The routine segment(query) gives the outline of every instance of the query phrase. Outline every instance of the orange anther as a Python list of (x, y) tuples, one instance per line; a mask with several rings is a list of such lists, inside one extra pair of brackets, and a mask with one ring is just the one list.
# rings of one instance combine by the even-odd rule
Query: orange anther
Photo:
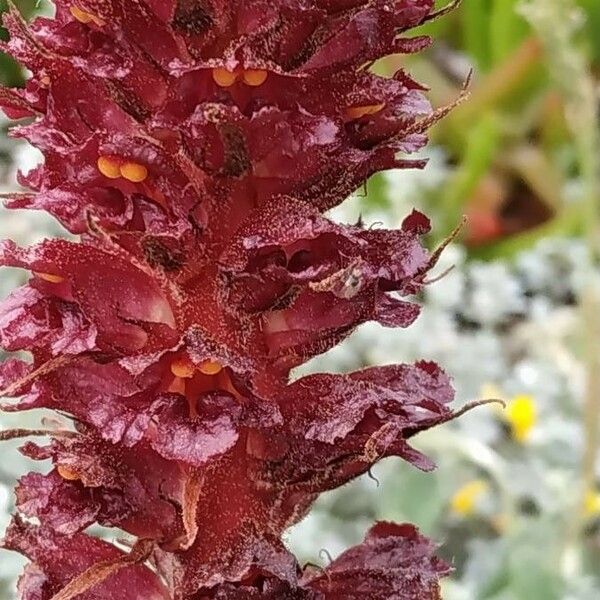
[(124, 178), (131, 182), (136, 183), (140, 183), (144, 181), (148, 176), (148, 169), (143, 165), (133, 162), (127, 162), (120, 166), (120, 175)]
[(101, 174), (110, 179), (117, 179), (121, 177), (121, 171), (119, 163), (116, 159), (110, 157), (104, 156), (100, 156), (97, 162), (97, 167)]
[(214, 68), (212, 71), (213, 78), (216, 84), (222, 87), (230, 87), (237, 81), (238, 77), (238, 73), (230, 71), (224, 68)]
[(37, 277), (47, 282), (56, 284), (61, 283), (65, 280), (63, 276), (48, 273), (34, 272)]
[(385, 102), (380, 104), (362, 106), (350, 107), (346, 109), (346, 115), (348, 119), (353, 120), (361, 118), (364, 116), (375, 114), (379, 112), (385, 108)]
[(179, 378), (183, 378), (185, 379), (193, 377), (197, 369), (197, 367), (186, 354), (175, 359), (171, 364), (171, 370), (172, 374)]
[(249, 86), (256, 87), (260, 86), (266, 82), (268, 76), (268, 72), (264, 70), (259, 70), (251, 69), (249, 70), (245, 70), (243, 74), (243, 79), (245, 83)]
[(84, 24), (88, 24), (92, 22), (99, 26), (104, 26), (104, 21), (98, 17), (91, 13), (85, 11), (73, 5), (70, 9), (72, 16), (78, 21)]
[(57, 471), (61, 478), (68, 481), (78, 481), (80, 478), (79, 474), (71, 468), (63, 466), (58, 466)]
[(211, 376), (219, 374), (222, 371), (223, 367), (220, 363), (210, 360), (206, 360), (197, 368), (202, 374)]

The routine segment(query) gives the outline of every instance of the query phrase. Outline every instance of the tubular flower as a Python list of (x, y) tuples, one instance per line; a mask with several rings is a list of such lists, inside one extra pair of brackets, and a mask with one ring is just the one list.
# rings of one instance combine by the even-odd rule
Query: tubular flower
[[(405, 33), (435, 16), (432, 0), (57, 0), (56, 17), (25, 24), (13, 8), (4, 18), (11, 37), (4, 47), (33, 73), (24, 90), (1, 89), (0, 102), (11, 118), (29, 118), (12, 131), (43, 151), (45, 163), (20, 179), (29, 192), (8, 196), (8, 207), (47, 210), (81, 241), (48, 240), (27, 249), (5, 240), (0, 246), (0, 264), (27, 270), (32, 277), (0, 306), (0, 340), (6, 351), (29, 351), (32, 361), (10, 358), (0, 368), (5, 410), (53, 409), (73, 418), (73, 430), (48, 432), (50, 443), (27, 442), (21, 451), (31, 459), (51, 461), (51, 472), (22, 477), (16, 491), (18, 512), (2, 544), (32, 559), (19, 583), (21, 598), (157, 600), (252, 599), (438, 599), (438, 579), (450, 569), (433, 556), (434, 547), (411, 526), (378, 523), (360, 546), (346, 552), (323, 571), (302, 569), (280, 541), (285, 530), (302, 519), (318, 495), (364, 473), (383, 456), (398, 456), (425, 470), (434, 465), (408, 444), (413, 435), (452, 418), (450, 380), (435, 364), (391, 365), (343, 375), (319, 374), (292, 381), (289, 371), (344, 340), (361, 322), (376, 321), (387, 327), (407, 327), (418, 317), (419, 307), (405, 298), (419, 292), (438, 256), (423, 249), (419, 238), (429, 230), (428, 218), (414, 211), (397, 231), (336, 224), (323, 215), (379, 170), (423, 165), (400, 157), (424, 146), (426, 128), (436, 120), (420, 86), (403, 71), (384, 79), (366, 68), (382, 56), (420, 51), (430, 40)], [(93, 524), (121, 529), (135, 541), (127, 551), (83, 533)]]

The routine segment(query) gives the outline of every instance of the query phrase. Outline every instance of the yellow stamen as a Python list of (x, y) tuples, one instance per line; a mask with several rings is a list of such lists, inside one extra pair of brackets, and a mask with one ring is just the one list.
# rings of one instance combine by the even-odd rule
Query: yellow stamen
[(118, 161), (113, 158), (105, 156), (101, 156), (97, 162), (97, 167), (101, 174), (110, 179), (117, 179), (121, 177), (121, 171), (120, 166)]
[(45, 87), (49, 87), (51, 83), (51, 78), (47, 75), (46, 75), (40, 78), (40, 84)]
[(48, 273), (34, 272), (37, 277), (47, 282), (56, 284), (64, 282), (65, 279), (62, 276)]
[(181, 356), (173, 361), (171, 364), (171, 370), (172, 374), (179, 378), (188, 379), (193, 377), (198, 367), (191, 361), (189, 357), (185, 356)]
[(216, 84), (222, 87), (230, 87), (237, 81), (238, 77), (238, 73), (229, 71), (229, 70), (222, 68), (214, 68), (212, 72), (213, 78)]
[(199, 367), (199, 370), (202, 374), (211, 376), (219, 374), (223, 370), (223, 366), (219, 363), (215, 361), (207, 360), (202, 363)]
[(265, 83), (267, 79), (268, 75), (268, 71), (262, 70), (251, 69), (249, 70), (245, 70), (243, 74), (243, 79), (246, 84), (253, 87), (258, 87)]
[(376, 114), (385, 108), (385, 103), (379, 104), (362, 106), (350, 107), (346, 109), (346, 117), (351, 120), (362, 118), (364, 116)]
[(128, 162), (123, 164), (120, 168), (120, 172), (121, 176), (131, 182), (136, 183), (140, 183), (146, 180), (148, 176), (148, 172), (147, 168), (143, 165), (133, 162)]
[(68, 481), (78, 481), (80, 478), (79, 474), (71, 468), (63, 466), (58, 466), (57, 471), (61, 478)]
[(451, 500), (450, 505), (453, 512), (458, 515), (464, 517), (468, 516), (474, 513), (477, 507), (477, 503), (480, 498), (488, 489), (488, 485), (486, 481), (482, 480), (474, 480), (469, 482), (456, 491)]
[(512, 399), (508, 405), (506, 412), (506, 419), (510, 426), (513, 438), (520, 443), (526, 442), (530, 436), (531, 432), (537, 421), (537, 413), (535, 401), (530, 395), (518, 395)]
[(94, 23), (99, 26), (104, 26), (104, 21), (98, 17), (91, 13), (85, 11), (73, 5), (70, 9), (72, 16), (78, 21), (84, 24)]

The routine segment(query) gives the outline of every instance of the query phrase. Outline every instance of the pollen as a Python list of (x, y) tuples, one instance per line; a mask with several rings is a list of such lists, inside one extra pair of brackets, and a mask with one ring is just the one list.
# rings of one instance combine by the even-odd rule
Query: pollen
[(65, 280), (63, 276), (48, 273), (34, 272), (34, 275), (41, 279), (50, 283), (57, 284), (61, 283)]
[(477, 508), (477, 504), (481, 497), (488, 490), (488, 485), (486, 481), (480, 479), (469, 482), (457, 490), (451, 499), (450, 504), (453, 513), (460, 516), (465, 517), (473, 514)]
[(200, 365), (199, 370), (202, 374), (211, 376), (219, 374), (223, 370), (223, 366), (219, 363), (211, 360), (207, 360)]
[(194, 364), (188, 356), (180, 356), (171, 363), (171, 370), (172, 374), (179, 378), (188, 379), (193, 377), (197, 369), (196, 365)]
[(71, 15), (78, 21), (85, 24), (93, 23), (99, 26), (104, 26), (104, 21), (98, 17), (91, 13), (85, 11), (73, 5), (70, 9)]
[(105, 156), (101, 156), (97, 162), (97, 167), (101, 174), (110, 179), (117, 179), (121, 177), (121, 170), (119, 162), (115, 159), (110, 157)]
[(505, 418), (510, 426), (512, 436), (517, 442), (522, 443), (526, 442), (529, 438), (531, 433), (537, 422), (537, 412), (535, 400), (530, 395), (518, 395), (511, 400), (508, 405)]
[(346, 109), (346, 117), (350, 120), (354, 120), (370, 115), (377, 114), (385, 108), (385, 103), (362, 106), (350, 107)]
[(146, 180), (148, 176), (148, 170), (145, 166), (138, 163), (132, 162), (127, 162), (120, 166), (120, 175), (127, 180), (133, 183), (140, 183)]
[(238, 73), (230, 71), (226, 69), (222, 68), (214, 68), (212, 72), (213, 78), (215, 83), (221, 87), (230, 87), (237, 81), (238, 77)]
[(78, 481), (80, 478), (79, 474), (71, 468), (63, 466), (58, 466), (57, 471), (61, 478), (67, 481)]
[(243, 79), (245, 83), (249, 86), (254, 87), (258, 87), (264, 84), (268, 77), (268, 72), (264, 70), (258, 70), (252, 69), (250, 70), (245, 70), (243, 74)]

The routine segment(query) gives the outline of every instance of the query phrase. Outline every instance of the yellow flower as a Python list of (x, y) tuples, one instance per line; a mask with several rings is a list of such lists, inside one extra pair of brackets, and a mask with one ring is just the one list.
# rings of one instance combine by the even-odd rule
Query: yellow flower
[(532, 396), (522, 394), (514, 397), (508, 404), (505, 414), (505, 418), (510, 426), (513, 438), (520, 443), (525, 443), (529, 438), (532, 430), (535, 426), (537, 422), (537, 410), (535, 401)]
[(488, 489), (488, 483), (483, 480), (479, 479), (470, 481), (457, 490), (451, 499), (450, 504), (453, 513), (462, 517), (466, 517), (474, 513), (477, 507), (477, 503), (481, 497)]
[(585, 514), (589, 517), (593, 517), (600, 516), (600, 490), (589, 490), (586, 494), (584, 502)]

